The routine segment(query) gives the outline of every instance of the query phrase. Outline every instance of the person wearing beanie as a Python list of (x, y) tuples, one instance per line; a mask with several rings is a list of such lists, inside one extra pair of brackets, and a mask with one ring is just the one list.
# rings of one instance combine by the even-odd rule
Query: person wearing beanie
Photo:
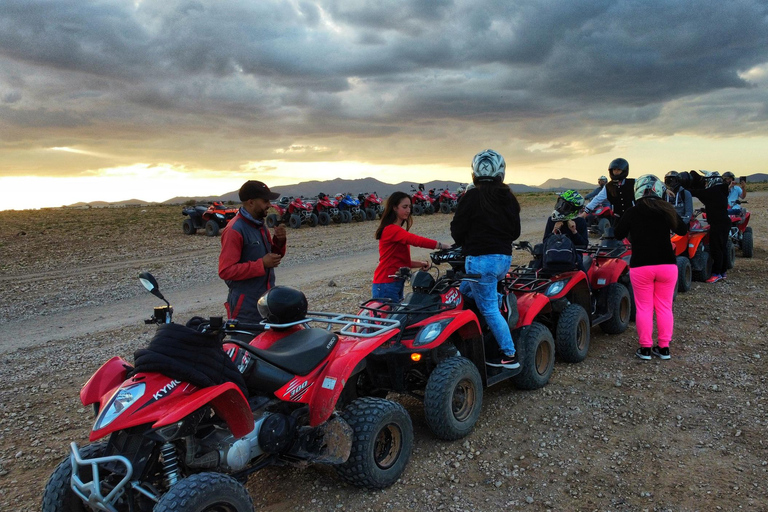
[(227, 225), (221, 236), (221, 249), (219, 260), (218, 274), (226, 283), (229, 289), (227, 301), (225, 305), (228, 317), (247, 323), (258, 323), (263, 319), (257, 308), (257, 301), (262, 294), (275, 285), (275, 271), (286, 252), (286, 230), (284, 224), (280, 224), (274, 228), (274, 234), (270, 234), (264, 222), (267, 212), (271, 206), (270, 200), (278, 199), (279, 194), (270, 191), (266, 184), (259, 181), (249, 180), (239, 189), (239, 195), (242, 205), (237, 214)]

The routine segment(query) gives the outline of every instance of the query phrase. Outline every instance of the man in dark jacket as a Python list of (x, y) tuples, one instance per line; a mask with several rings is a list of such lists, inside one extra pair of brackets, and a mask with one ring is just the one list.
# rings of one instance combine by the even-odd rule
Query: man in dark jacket
[(264, 220), (271, 205), (270, 200), (278, 198), (279, 194), (271, 192), (265, 184), (259, 181), (249, 180), (240, 188), (239, 195), (242, 205), (238, 213), (228, 224), (221, 236), (221, 249), (218, 272), (229, 288), (226, 306), (228, 317), (249, 323), (256, 323), (262, 320), (257, 308), (258, 298), (275, 284), (274, 268), (278, 266), (286, 251), (286, 232), (284, 224), (279, 224), (274, 230), (274, 238), (264, 224)]

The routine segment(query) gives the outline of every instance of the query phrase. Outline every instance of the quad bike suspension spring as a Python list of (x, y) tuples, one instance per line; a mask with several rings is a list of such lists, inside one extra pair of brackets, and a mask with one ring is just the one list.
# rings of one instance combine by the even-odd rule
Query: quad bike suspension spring
[(179, 481), (180, 477), (180, 474), (176, 450), (173, 444), (169, 443), (164, 443), (161, 449), (163, 460), (163, 471), (165, 475), (166, 483), (169, 488)]

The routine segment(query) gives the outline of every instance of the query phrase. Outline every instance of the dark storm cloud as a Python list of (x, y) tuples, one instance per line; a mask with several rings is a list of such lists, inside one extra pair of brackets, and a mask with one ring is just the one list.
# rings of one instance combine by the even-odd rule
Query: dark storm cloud
[[(147, 1), (5, 0), (0, 5), (0, 130), (15, 130), (14, 139), (41, 146), (50, 145), (60, 128), (73, 130), (86, 143), (128, 137), (139, 148), (143, 136), (160, 155), (164, 145), (176, 155), (183, 144), (172, 138), (187, 137), (191, 144), (209, 136), (211, 152), (220, 144), (227, 166), (240, 159), (274, 158), (274, 148), (334, 144), (330, 153), (349, 158), (361, 157), (367, 150), (383, 161), (394, 146), (406, 158), (447, 159), (505, 130), (524, 143), (551, 141), (553, 154), (566, 154), (573, 140), (603, 152), (605, 129), (619, 136), (651, 130), (655, 133), (712, 133), (711, 119), (724, 115), (728, 109), (745, 114), (747, 123), (722, 122), (724, 133), (765, 133), (765, 94), (741, 77), (745, 72), (768, 61), (768, 8), (762, 0), (737, 0), (729, 2), (681, 0), (614, 1), (312, 0)], [(451, 136), (465, 141), (441, 152)], [(250, 153), (230, 149), (247, 140)], [(423, 155), (426, 147), (440, 154)]]

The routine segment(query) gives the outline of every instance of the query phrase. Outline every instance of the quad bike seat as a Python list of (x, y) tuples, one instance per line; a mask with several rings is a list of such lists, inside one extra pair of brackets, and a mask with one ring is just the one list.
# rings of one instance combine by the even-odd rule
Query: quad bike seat
[(308, 328), (299, 330), (278, 341), (268, 349), (252, 349), (259, 357), (270, 363), (295, 375), (306, 375), (314, 369), (324, 359), (329, 355), (338, 340), (338, 335), (319, 328)]

